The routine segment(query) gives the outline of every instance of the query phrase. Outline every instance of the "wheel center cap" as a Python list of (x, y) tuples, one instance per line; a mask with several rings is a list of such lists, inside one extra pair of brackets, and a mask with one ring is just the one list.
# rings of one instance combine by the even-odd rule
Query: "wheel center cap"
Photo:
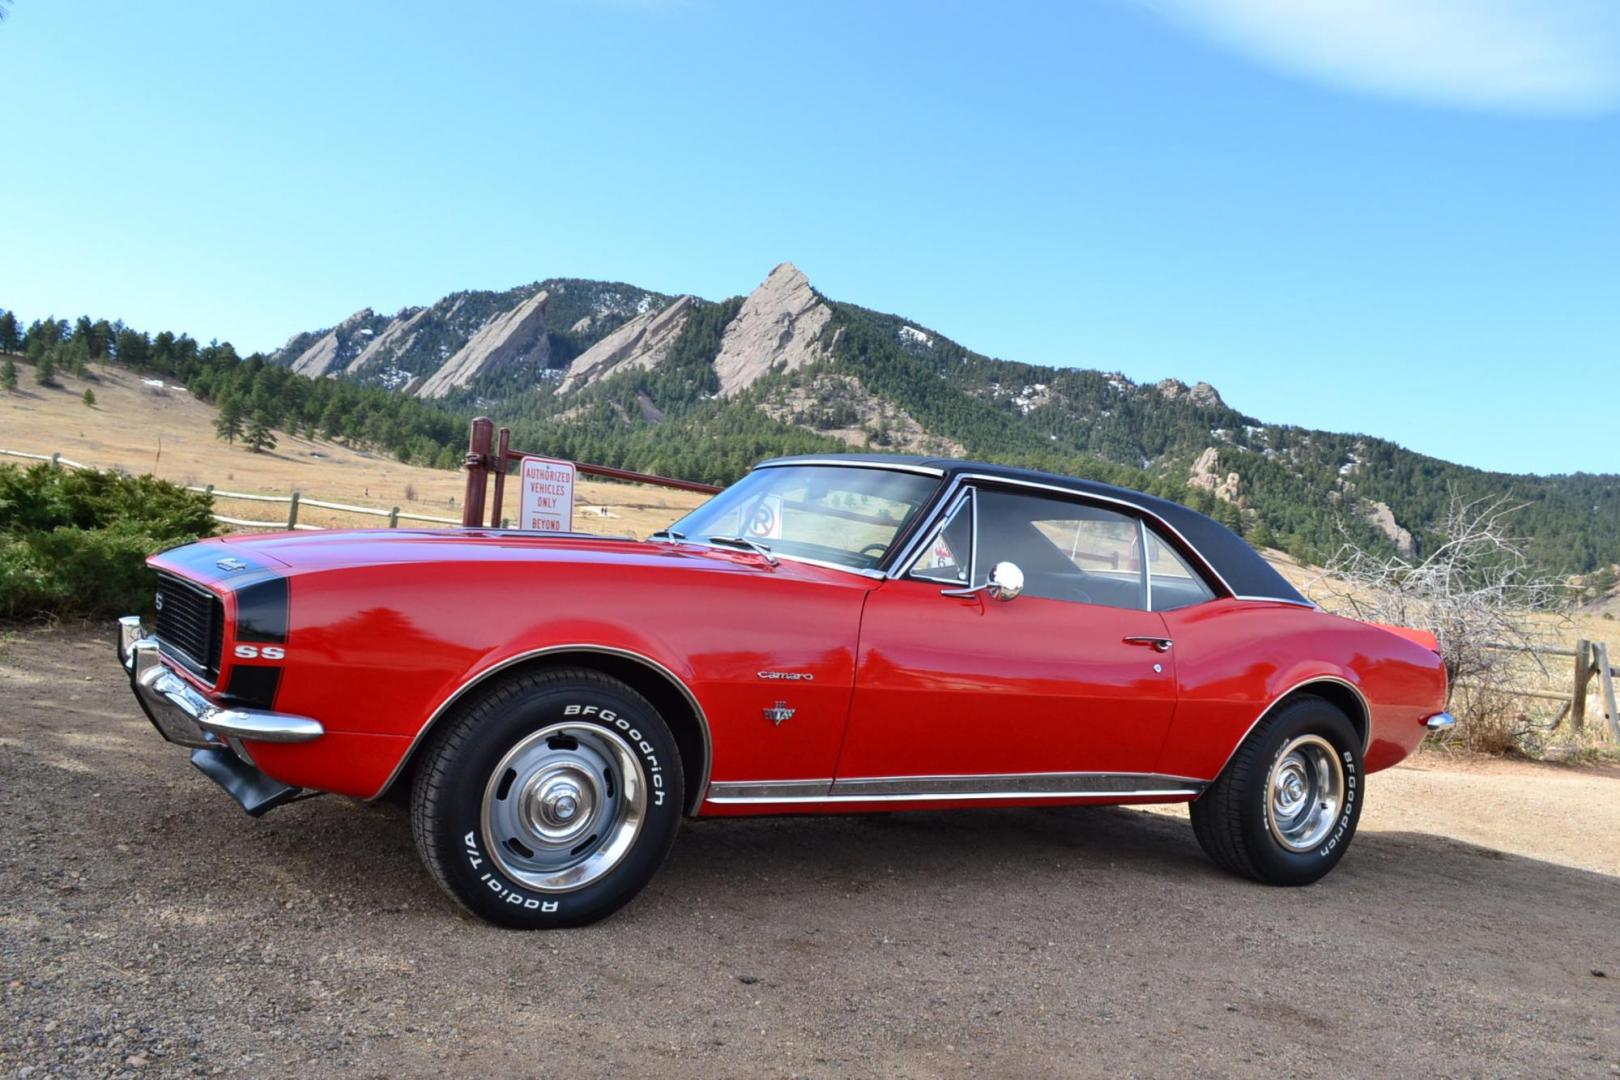
[(588, 829), (599, 801), (598, 793), (591, 785), (589, 776), (573, 768), (564, 768), (536, 778), (529, 790), (527, 800), (529, 824), (538, 839), (545, 843), (561, 844), (574, 840), (582, 830)]

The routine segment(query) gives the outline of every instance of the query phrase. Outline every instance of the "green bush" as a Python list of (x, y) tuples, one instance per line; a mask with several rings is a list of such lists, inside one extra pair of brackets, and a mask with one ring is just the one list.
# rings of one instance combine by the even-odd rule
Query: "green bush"
[(133, 477), (107, 472), (69, 471), (42, 464), (26, 470), (0, 465), (0, 618), (15, 619), (46, 615), (97, 617), (149, 612), (156, 577), (143, 565), (147, 555), (214, 533), (210, 498), (149, 476)]

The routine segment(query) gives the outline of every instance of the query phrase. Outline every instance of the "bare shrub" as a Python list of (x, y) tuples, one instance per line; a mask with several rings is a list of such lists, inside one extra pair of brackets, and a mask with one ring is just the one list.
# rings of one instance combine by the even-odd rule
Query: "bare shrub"
[(404, 487), (404, 496), (407, 501), (415, 503), (418, 499), (418, 493), (414, 483), (407, 482)]
[(1522, 711), (1526, 700), (1515, 693), (1529, 677), (1548, 675), (1535, 646), (1545, 643), (1546, 619), (1539, 628), (1531, 613), (1557, 611), (1566, 605), (1568, 589), (1559, 579), (1537, 573), (1525, 553), (1523, 540), (1510, 532), (1511, 517), (1522, 508), (1501, 497), (1465, 501), (1454, 496), (1427, 552), (1420, 557), (1369, 551), (1347, 540), (1306, 590), (1322, 608), (1365, 621), (1427, 630), (1436, 636), (1448, 679), (1448, 709), (1458, 716), (1460, 735), (1470, 749), (1499, 753), (1515, 747), (1521, 738), (1539, 726)]

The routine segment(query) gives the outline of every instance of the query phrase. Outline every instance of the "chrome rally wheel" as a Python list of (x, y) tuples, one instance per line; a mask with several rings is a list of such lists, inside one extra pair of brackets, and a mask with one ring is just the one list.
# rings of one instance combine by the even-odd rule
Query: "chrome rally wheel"
[(1333, 829), (1343, 805), (1344, 771), (1335, 748), (1319, 735), (1303, 735), (1287, 743), (1272, 767), (1268, 781), (1267, 815), (1270, 829), (1277, 842), (1293, 852), (1305, 852), (1317, 847)]
[(1190, 807), (1193, 829), (1201, 847), (1217, 865), (1236, 874), (1275, 885), (1307, 885), (1321, 879), (1340, 862), (1354, 837), (1364, 797), (1361, 734), (1341, 708), (1319, 696), (1301, 693), (1279, 704), (1255, 725), (1218, 776)]
[(482, 828), (486, 850), (509, 878), (540, 892), (570, 891), (594, 882), (613, 869), (634, 844), (646, 815), (646, 781), (635, 752), (621, 736), (593, 725), (564, 723), (550, 725), (523, 739), (509, 751), (492, 772), (483, 797)]
[(683, 768), (674, 735), (651, 703), (628, 684), (596, 671), (579, 668), (537, 668), (504, 677), (446, 716), (423, 749), (412, 787), (412, 831), (424, 863), (440, 887), (471, 913), (504, 926), (528, 930), (580, 926), (602, 919), (630, 901), (654, 875), (672, 844), (684, 809)]

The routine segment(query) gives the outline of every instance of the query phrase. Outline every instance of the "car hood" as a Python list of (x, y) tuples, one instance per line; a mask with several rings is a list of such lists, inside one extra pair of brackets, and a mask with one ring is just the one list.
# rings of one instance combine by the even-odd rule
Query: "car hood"
[(781, 560), (774, 567), (753, 553), (695, 545), (646, 542), (620, 537), (481, 529), (399, 530), (339, 530), (233, 536), (204, 541), (157, 556), (152, 562), (217, 580), (234, 560), (252, 568), (302, 573), (404, 563), (437, 564), (495, 562), (569, 565), (656, 566), (663, 569), (743, 573), (772, 573), (823, 579), (864, 580), (845, 572)]

